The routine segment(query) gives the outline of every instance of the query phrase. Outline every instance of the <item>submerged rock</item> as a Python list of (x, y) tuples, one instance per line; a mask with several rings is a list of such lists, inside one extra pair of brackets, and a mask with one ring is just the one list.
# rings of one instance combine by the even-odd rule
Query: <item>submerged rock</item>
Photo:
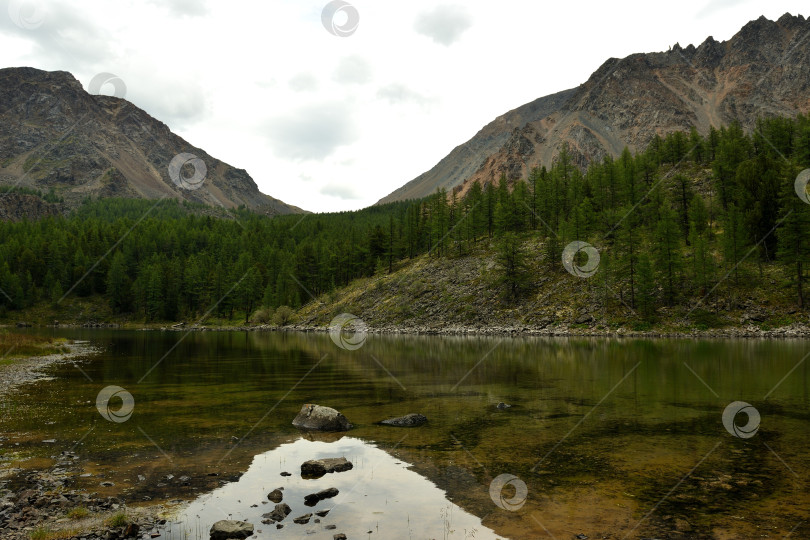
[(335, 488), (329, 488), (319, 492), (311, 494), (305, 496), (305, 505), (310, 506), (314, 506), (320, 501), (326, 499), (334, 497), (339, 494), (339, 490)]
[(379, 424), (396, 427), (417, 427), (426, 423), (427, 419), (424, 415), (416, 413), (412, 413), (401, 417), (388, 419), (381, 421)]
[(210, 531), (210, 536), (211, 540), (243, 539), (252, 536), (254, 532), (254, 526), (248, 522), (231, 520), (222, 520), (213, 524)]
[(512, 407), (512, 405), (501, 402), (499, 402), (496, 406), (497, 409), (502, 410), (508, 409)]
[(300, 429), (319, 431), (347, 431), (353, 427), (343, 414), (332, 408), (313, 404), (305, 404), (292, 423), (296, 427)]
[(353, 468), (353, 464), (343, 457), (338, 458), (327, 458), (315, 460), (308, 460), (301, 465), (301, 473), (303, 477), (310, 478), (318, 478), (328, 473), (341, 472), (349, 470)]

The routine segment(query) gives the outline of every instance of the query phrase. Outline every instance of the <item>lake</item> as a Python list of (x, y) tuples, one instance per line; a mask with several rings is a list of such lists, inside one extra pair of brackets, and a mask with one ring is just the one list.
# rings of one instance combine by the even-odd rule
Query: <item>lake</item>
[[(82, 466), (75, 485), (100, 494), (122, 496), (130, 506), (182, 499), (191, 502), (165, 527), (164, 539), (208, 538), (210, 524), (221, 519), (248, 519), (266, 538), (329, 538), (342, 531), (349, 538), (667, 538), (810, 538), (808, 361), (810, 343), (800, 341), (455, 337), (370, 335), (357, 350), (338, 347), (327, 334), (251, 332), (177, 332), (58, 329), (48, 333), (91, 341), (103, 352), (80, 362), (51, 367), (49, 379), (26, 385), (5, 400), (0, 428), (5, 467), (48, 467), (51, 455), (70, 450), (80, 455)], [(305, 402), (337, 408), (356, 426), (349, 432), (333, 434), (301, 433), (290, 423)], [(355, 468), (313, 480), (300, 476), (300, 464), (307, 459), (345, 456)], [(280, 486), (292, 511), (281, 528), (260, 521), (275, 506), (266, 495)], [(417, 428), (389, 428), (376, 422), (409, 413), (423, 413), (429, 422)], [(303, 496), (333, 486), (340, 494), (308, 508)], [(322, 509), (330, 512), (301, 525), (292, 519)]]

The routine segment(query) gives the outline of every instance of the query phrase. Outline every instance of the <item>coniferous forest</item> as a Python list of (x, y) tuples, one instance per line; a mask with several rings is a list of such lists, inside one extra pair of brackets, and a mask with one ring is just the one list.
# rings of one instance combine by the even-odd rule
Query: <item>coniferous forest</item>
[(5, 316), (35, 305), (55, 307), (70, 296), (104, 298), (114, 313), (145, 321), (176, 321), (212, 315), (246, 319), (260, 308), (299, 307), (312, 299), (361, 277), (390, 272), (418, 256), (457, 257), (485, 248), (496, 251), (506, 298), (527, 294), (531, 287), (525, 277), (525, 241), (531, 237), (541, 240), (549, 271), (566, 272), (559, 260), (565, 245), (576, 240), (588, 242), (600, 251), (599, 279), (617, 291), (623, 301), (649, 318), (660, 308), (691, 304), (775, 268), (800, 309), (806, 307), (806, 263), (810, 258), (810, 206), (797, 195), (795, 181), (800, 172), (810, 166), (810, 117), (762, 119), (749, 135), (737, 123), (705, 134), (678, 132), (653, 140), (645, 151), (632, 155), (627, 149), (616, 159), (608, 157), (582, 171), (564, 148), (551, 168), (534, 169), (528, 178), (472, 185), (465, 194), (440, 192), (423, 200), (388, 204), (351, 212), (263, 217), (242, 209), (215, 217), (203, 207), (178, 202), (119, 199), (88, 201), (69, 215), (32, 222), (0, 223), (0, 309)]

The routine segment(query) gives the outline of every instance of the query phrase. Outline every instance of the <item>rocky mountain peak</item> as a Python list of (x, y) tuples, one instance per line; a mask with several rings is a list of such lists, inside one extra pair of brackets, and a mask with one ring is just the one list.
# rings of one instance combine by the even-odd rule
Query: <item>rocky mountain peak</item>
[[(227, 208), (242, 206), (264, 214), (294, 213), (302, 211), (262, 193), (247, 172), (222, 162), (176, 135), (167, 126), (127, 100), (112, 96), (89, 94), (72, 74), (62, 71), (48, 72), (29, 67), (0, 69), (0, 100), (4, 105), (0, 115), (0, 185), (20, 186), (46, 192), (52, 190), (65, 199), (68, 207), (77, 205), (87, 197), (125, 197), (155, 199), (167, 197)], [(202, 170), (200, 181), (193, 185), (171, 177), (169, 166), (178, 154), (190, 154), (199, 159), (195, 166)], [(183, 169), (182, 178), (188, 178), (191, 174)]]
[(582, 166), (609, 155), (618, 156), (626, 146), (633, 152), (645, 148), (654, 136), (696, 128), (702, 132), (738, 121), (748, 130), (753, 129), (759, 116), (792, 115), (810, 112), (810, 22), (800, 15), (784, 14), (777, 22), (761, 17), (748, 23), (728, 41), (719, 42), (709, 35), (699, 46), (682, 47), (678, 42), (666, 52), (638, 53), (622, 59), (609, 58), (579, 87), (534, 101), (545, 105), (532, 114), (519, 114), (527, 105), (507, 113), (508, 125), (492, 122), (462, 147), (476, 152), (453, 152), (438, 165), (385, 198), (381, 202), (427, 196), (440, 187), (466, 192), (471, 182), (492, 182), (504, 174), (509, 178), (526, 177), (533, 166), (550, 165), (563, 145), (567, 145), (574, 162)]

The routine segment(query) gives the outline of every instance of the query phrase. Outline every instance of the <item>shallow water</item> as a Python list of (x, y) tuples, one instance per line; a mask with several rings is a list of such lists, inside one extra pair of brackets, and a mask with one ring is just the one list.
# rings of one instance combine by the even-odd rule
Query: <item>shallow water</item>
[[(703, 538), (810, 537), (810, 498), (807, 494), (810, 426), (807, 355), (810, 345), (804, 341), (729, 341), (371, 336), (359, 350), (340, 350), (326, 335), (232, 332), (199, 333), (61, 330), (57, 334), (90, 341), (104, 349), (100, 356), (51, 369), (54, 379), (28, 385), (3, 402), (1, 467), (42, 467), (52, 455), (71, 449), (82, 457), (83, 470), (75, 472), (75, 485), (106, 495), (121, 495), (130, 503), (175, 499), (194, 500), (170, 533), (205, 538), (214, 520), (250, 518), (263, 537), (327, 537), (342, 531), (350, 538), (571, 538), (578, 533), (594, 538)], [(342, 436), (302, 434), (289, 424), (303, 403), (330, 405), (342, 411), (356, 427)], [(306, 512), (301, 499), (312, 484), (322, 489), (331, 481), (342, 492), (328, 503), (337, 507), (321, 524), (295, 525), (291, 519)], [(760, 413), (760, 427), (750, 439), (734, 436), (723, 425), (723, 410), (734, 401), (746, 401)], [(300, 460), (335, 454), (355, 460), (355, 469), (313, 482), (299, 479)], [(107, 421), (95, 406), (99, 391), (113, 384), (132, 394), (134, 409), (123, 422)], [(282, 486), (288, 488), (292, 513), (280, 531), (255, 519), (274, 505), (261, 503), (271, 489)], [(430, 423), (412, 430), (376, 426), (379, 420), (412, 412), (425, 413)], [(493, 481), (504, 473), (517, 478), (498, 495), (489, 491)], [(286, 480), (277, 474), (280, 467), (294, 474)], [(316, 528), (332, 523), (343, 528), (331, 531)], [(110, 411), (115, 412), (122, 402), (112, 399)], [(513, 406), (499, 411), (498, 402)]]

